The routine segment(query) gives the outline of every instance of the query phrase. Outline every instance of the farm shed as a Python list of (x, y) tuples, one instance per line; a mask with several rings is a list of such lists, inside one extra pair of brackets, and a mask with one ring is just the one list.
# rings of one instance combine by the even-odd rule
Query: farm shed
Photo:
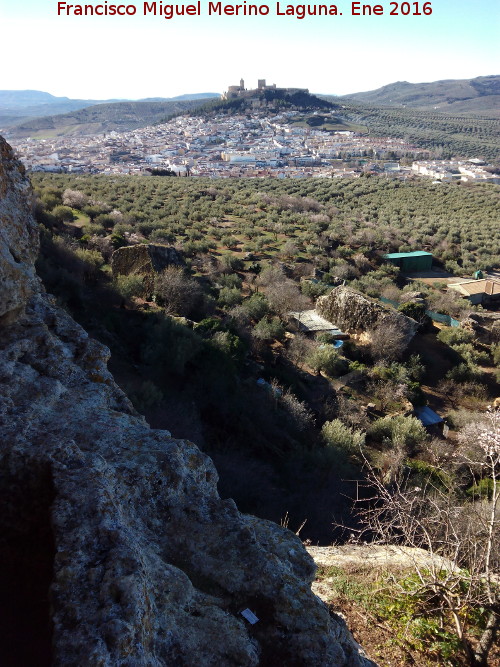
[(435, 412), (428, 406), (416, 407), (414, 413), (416, 417), (422, 424), (429, 433), (436, 435), (440, 435), (446, 438), (448, 434), (449, 428), (442, 417)]
[(415, 252), (403, 253), (389, 253), (383, 256), (388, 261), (397, 266), (404, 272), (421, 272), (430, 270), (432, 266), (433, 257), (432, 253), (421, 251), (413, 251)]
[(486, 307), (496, 304), (500, 304), (500, 282), (489, 279), (484, 279), (480, 280), (472, 280), (449, 284), (447, 288), (459, 293), (473, 304), (480, 304)]

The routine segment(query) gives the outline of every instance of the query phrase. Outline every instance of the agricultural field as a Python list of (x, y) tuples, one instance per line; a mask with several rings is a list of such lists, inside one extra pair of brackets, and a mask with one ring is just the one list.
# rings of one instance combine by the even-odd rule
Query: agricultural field
[[(300, 181), (256, 180), (212, 181), (188, 178), (33, 175), (32, 180), (38, 196), (37, 214), (43, 230), (39, 270), (48, 289), (88, 329), (112, 349), (111, 366), (119, 382), (152, 425), (168, 429), (205, 447), (219, 464), (222, 485), (246, 510), (278, 520), (287, 512), (295, 523), (308, 516), (306, 535), (321, 540), (333, 531), (320, 506), (332, 504), (329, 486), (359, 475), (358, 447), (366, 444), (372, 461), (383, 470), (392, 468), (394, 451), (383, 444), (391, 441), (392, 417), (426, 402), (460, 429), (460, 410), (477, 413), (498, 395), (496, 368), (500, 350), (494, 331), (488, 340), (477, 340), (471, 331), (430, 324), (421, 313), (423, 300), (427, 308), (461, 321), (478, 308), (446, 289), (449, 276), (471, 277), (476, 270), (497, 271), (500, 248), (498, 219), (499, 187), (488, 185), (431, 184), (374, 177), (337, 181), (316, 178)], [(290, 328), (288, 312), (314, 309), (315, 300), (341, 283), (373, 300), (385, 297), (400, 311), (423, 321), (419, 332), (407, 350), (389, 352), (385, 335), (352, 336), (336, 349), (326, 333), (312, 338)], [(140, 275), (111, 275), (111, 255), (118, 248), (151, 244), (176, 248), (184, 268), (170, 267), (147, 286)], [(434, 253), (434, 271), (421, 278), (403, 276), (382, 255), (417, 250)], [(412, 423), (403, 439), (405, 455), (416, 456), (431, 441), (425, 431)], [(249, 456), (254, 474), (236, 482)], [(324, 488), (316, 482), (318, 461), (325, 473)], [(297, 474), (308, 491), (297, 494)], [(407, 302), (417, 292), (420, 305)], [(309, 492), (311, 507), (303, 506)]]
[(389, 136), (401, 138), (415, 145), (432, 151), (440, 157), (447, 158), (459, 155), (474, 158), (480, 157), (486, 161), (496, 162), (500, 157), (499, 139), (500, 127), (500, 120), (495, 113), (481, 115), (472, 113), (457, 113), (452, 115), (437, 111), (364, 105), (350, 102), (346, 100), (344, 116), (349, 122), (365, 126), (370, 135), (381, 137)]
[[(435, 495), (460, 508), (460, 519), (477, 540), (478, 512), (484, 510), (498, 486), (481, 465), (469, 465), (472, 444), (488, 431), (488, 408), (499, 394), (500, 330), (498, 313), (484, 311), (446, 288), (452, 278), (471, 278), (478, 269), (493, 275), (500, 269), (499, 187), (493, 185), (441, 184), (367, 176), (356, 179), (279, 179), (213, 180), (153, 176), (125, 177), (32, 174), (35, 213), (41, 228), (41, 252), (36, 266), (47, 290), (95, 337), (111, 349), (110, 369), (135, 406), (154, 428), (167, 428), (175, 437), (191, 439), (212, 457), (218, 470), (220, 496), (234, 498), (241, 510), (284, 524), (312, 544), (330, 544), (363, 529), (362, 515), (353, 510), (351, 498), (363, 502), (373, 491), (372, 479), (385, 488), (408, 489), (426, 507)], [(345, 609), (376, 619), (381, 627), (390, 628), (399, 643), (385, 649), (375, 637), (378, 655), (399, 656), (400, 664), (410, 664), (431, 652), (434, 664), (465, 664), (464, 643), (458, 642), (446, 610), (425, 616), (433, 595), (387, 596), (374, 606), (366, 602), (372, 593), (356, 583), (349, 590), (337, 570), (320, 571), (320, 575), (341, 590)], [(413, 324), (417, 332), (408, 345), (396, 326), (362, 324), (341, 342), (325, 331), (312, 336), (301, 331), (289, 314), (314, 309), (319, 297), (329, 300), (342, 289), (354, 298)], [(432, 252), (433, 270), (418, 274), (404, 274), (383, 257), (386, 252)], [(486, 628), (483, 583), (461, 579), (469, 587), (464, 624), (473, 616), (472, 641)], [(150, 247), (169, 255), (172, 263), (158, 273), (116, 269), (125, 250), (137, 259), (146, 257)], [(446, 420), (446, 431), (427, 427), (414, 415), (426, 405)], [(418, 609), (428, 625), (411, 628), (411, 644), (397, 616)], [(436, 312), (461, 326), (431, 322), (428, 311)], [(409, 576), (396, 583), (403, 589), (418, 580)], [(494, 564), (500, 551), (495, 541)]]

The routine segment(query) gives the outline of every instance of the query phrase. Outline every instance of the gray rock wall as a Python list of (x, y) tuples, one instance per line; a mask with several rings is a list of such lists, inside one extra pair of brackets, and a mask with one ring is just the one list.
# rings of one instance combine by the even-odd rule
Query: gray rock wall
[[(211, 460), (191, 442), (173, 439), (167, 431), (152, 430), (135, 411), (106, 368), (109, 351), (94, 340), (44, 293), (35, 277), (32, 263), (37, 252), (36, 226), (30, 214), (28, 184), (6, 145), (2, 141), (0, 171), (0, 311), (4, 316), (0, 323), (0, 554), (7, 565), (0, 573), (5, 599), (0, 602), (13, 630), (10, 639), (0, 638), (2, 655), (12, 657), (12, 664), (101, 667), (266, 665), (349, 666), (367, 665), (341, 619), (330, 615), (325, 605), (310, 591), (315, 565), (294, 534), (272, 523), (240, 514), (232, 500), (221, 500), (216, 492), (217, 474)], [(253, 626), (239, 612), (249, 607), (260, 620)]]
[(316, 305), (317, 312), (323, 317), (337, 326), (343, 331), (353, 334), (368, 332), (383, 324), (394, 324), (402, 332), (409, 343), (417, 331), (418, 323), (412, 319), (393, 309), (385, 306), (365, 296), (346, 286), (335, 287), (329, 294), (318, 298)]

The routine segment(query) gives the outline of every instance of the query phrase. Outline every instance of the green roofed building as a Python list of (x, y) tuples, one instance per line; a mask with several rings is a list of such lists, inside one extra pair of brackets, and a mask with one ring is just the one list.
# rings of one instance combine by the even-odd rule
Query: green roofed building
[(404, 272), (421, 272), (431, 270), (433, 257), (432, 253), (421, 251), (413, 251), (415, 252), (401, 253), (389, 253), (384, 255), (384, 258), (400, 268)]

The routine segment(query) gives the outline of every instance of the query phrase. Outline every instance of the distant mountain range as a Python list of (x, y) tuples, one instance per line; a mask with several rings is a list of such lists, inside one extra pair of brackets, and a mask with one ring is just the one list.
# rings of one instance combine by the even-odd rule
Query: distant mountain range
[(107, 100), (95, 100), (73, 99), (65, 97), (57, 97), (45, 92), (33, 90), (0, 90), (0, 128), (4, 130), (21, 124), (29, 129), (31, 119), (56, 116), (69, 113), (96, 106), (108, 106), (112, 104), (134, 104), (156, 102), (166, 103), (199, 100), (203, 101), (207, 99), (220, 97), (218, 93), (207, 93), (187, 94), (169, 98), (150, 98), (137, 101), (111, 99)]
[(403, 81), (393, 83), (372, 91), (354, 93), (340, 98), (371, 104), (377, 106), (408, 107), (431, 110), (430, 109), (449, 114), (461, 113), (469, 114), (493, 115), (497, 118), (500, 114), (500, 75), (495, 75), (459, 80), (446, 80), (427, 83), (411, 83)]
[[(38, 138), (71, 135), (94, 134), (113, 130), (124, 131), (146, 126), (162, 121), (167, 116), (197, 108), (212, 98), (220, 97), (218, 93), (202, 93), (181, 95), (171, 98), (150, 98), (138, 101), (122, 100), (78, 100), (65, 97), (56, 97), (48, 93), (34, 90), (16, 91), (0, 90), (0, 130), (8, 137), (17, 138), (30, 136)], [(449, 114), (479, 115), (491, 118), (500, 118), (500, 76), (492, 75), (462, 80), (448, 80), (426, 83), (396, 82), (372, 91), (354, 93), (346, 96), (320, 95), (324, 99), (337, 104), (342, 102), (369, 105), (377, 107), (412, 108)]]
[(67, 113), (28, 119), (6, 128), (5, 134), (7, 138), (21, 138), (25, 137), (46, 138), (65, 136), (90, 135), (113, 131), (127, 131), (155, 124), (174, 114), (189, 111), (198, 107), (205, 102), (205, 98), (191, 100), (120, 102), (101, 104), (88, 107)]

